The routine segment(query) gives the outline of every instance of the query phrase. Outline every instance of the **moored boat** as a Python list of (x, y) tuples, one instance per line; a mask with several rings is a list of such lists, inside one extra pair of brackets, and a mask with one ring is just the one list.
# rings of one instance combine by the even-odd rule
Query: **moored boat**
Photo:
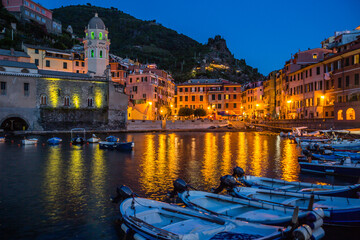
[(117, 143), (116, 144), (116, 149), (120, 151), (132, 151), (134, 146), (134, 142), (119, 142)]
[(62, 139), (57, 137), (54, 137), (49, 139), (48, 138), (47, 143), (50, 145), (56, 145), (61, 143), (62, 141)]
[(116, 147), (116, 142), (112, 142), (103, 141), (99, 142), (99, 148), (102, 149), (115, 149)]
[(349, 157), (343, 162), (335, 162), (318, 160), (314, 160), (310, 162), (299, 162), (300, 168), (301, 166), (301, 171), (310, 172), (320, 173), (332, 175), (337, 175), (348, 176), (359, 177), (360, 175), (360, 163), (352, 163)]
[(327, 196), (315, 195), (311, 195), (303, 193), (295, 193), (263, 189), (243, 187), (235, 187), (231, 193), (234, 196), (242, 198), (255, 200), (266, 203), (291, 207), (298, 207), (305, 210), (312, 204), (314, 208), (323, 208), (325, 215), (324, 222), (326, 225), (335, 226), (358, 227), (360, 226), (360, 199)]
[(5, 137), (0, 137), (0, 143), (3, 142), (5, 142)]
[(194, 240), (201, 239), (205, 240), (210, 239), (260, 239), (264, 240), (269, 239), (287, 239), (303, 237), (303, 239), (310, 239), (312, 235), (312, 229), (308, 226), (302, 226), (298, 228), (293, 232), (293, 227), (283, 228), (275, 226), (270, 226), (225, 218), (209, 214), (205, 214), (194, 210), (170, 204), (148, 199), (136, 197), (133, 196), (124, 200), (120, 205), (120, 211), (123, 221), (122, 229), (127, 232), (130, 229), (135, 232), (134, 239), (171, 239)]
[[(86, 132), (84, 128), (73, 128), (75, 129), (71, 129), (71, 143), (74, 144), (84, 144), (86, 140), (86, 136), (85, 138)], [(81, 132), (83, 136), (78, 135), (81, 134)], [(74, 138), (75, 133), (76, 135)]]
[(92, 137), (87, 140), (89, 143), (96, 143), (100, 142), (101, 139), (96, 136), (97, 135), (93, 134)]
[(107, 141), (105, 142), (119, 142), (119, 138), (114, 136), (109, 136), (108, 137), (107, 136), (105, 140)]
[(38, 143), (38, 139), (34, 138), (30, 138), (32, 139), (24, 139), (20, 142), (24, 145), (33, 145)]

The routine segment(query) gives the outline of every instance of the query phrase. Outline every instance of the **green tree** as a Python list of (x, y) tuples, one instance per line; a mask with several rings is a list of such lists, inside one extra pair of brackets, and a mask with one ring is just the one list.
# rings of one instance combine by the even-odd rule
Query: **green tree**
[(207, 115), (206, 111), (204, 109), (200, 108), (194, 110), (194, 115), (198, 117), (205, 116)]
[(192, 116), (190, 115), (194, 114), (194, 110), (193, 110), (189, 108), (183, 107), (184, 108), (180, 108), (179, 111), (178, 115), (181, 116)]

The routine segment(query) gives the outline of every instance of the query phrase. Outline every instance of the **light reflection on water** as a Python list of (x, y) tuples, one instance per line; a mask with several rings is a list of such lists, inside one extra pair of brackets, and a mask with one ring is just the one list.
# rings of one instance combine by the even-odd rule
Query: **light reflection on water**
[[(305, 180), (319, 183), (334, 181), (327, 178), (301, 177), (297, 160), (299, 150), (294, 143), (271, 134), (235, 132), (219, 133), (175, 133), (118, 134), (122, 141), (131, 139), (136, 143), (133, 153), (124, 153), (99, 149), (97, 145), (70, 146), (68, 135), (58, 135), (64, 139), (61, 146), (20, 146), (16, 144), (0, 144), (0, 236), (10, 239), (23, 238), (48, 238), (65, 239), (77, 237), (81, 239), (117, 239), (113, 224), (113, 217), (118, 215), (118, 209), (108, 201), (110, 195), (114, 194), (116, 185), (126, 184), (141, 196), (157, 199), (163, 199), (168, 191), (172, 189), (173, 179), (182, 178), (200, 190), (207, 190), (218, 185), (220, 176), (231, 173), (233, 167), (240, 166), (250, 175), (274, 177), (286, 180)], [(47, 136), (38, 136), (41, 143), (46, 141)]]

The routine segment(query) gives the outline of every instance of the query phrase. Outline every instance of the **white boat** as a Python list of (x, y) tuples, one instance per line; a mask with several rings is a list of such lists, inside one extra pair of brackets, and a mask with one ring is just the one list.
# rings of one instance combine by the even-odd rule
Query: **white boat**
[[(71, 129), (71, 140), (72, 144), (84, 144), (86, 140), (86, 130), (83, 128), (73, 128), (75, 129)], [(82, 134), (82, 138), (80, 135), (78, 134)]]
[(346, 186), (334, 185), (318, 184), (302, 182), (291, 182), (283, 180), (271, 178), (251, 176), (246, 175), (239, 180), (248, 187), (256, 187), (260, 188), (277, 190), (281, 191), (285, 191), (302, 193), (317, 194), (329, 196), (348, 197), (356, 196), (355, 195), (360, 189), (360, 184), (348, 185)]
[(234, 196), (242, 198), (256, 200), (260, 202), (291, 207), (298, 207), (305, 210), (312, 204), (314, 208), (322, 208), (325, 214), (324, 223), (327, 225), (337, 226), (358, 227), (360, 226), (360, 199), (327, 196), (315, 195), (311, 195), (303, 193), (294, 193), (288, 192), (245, 187), (235, 187), (231, 193)]
[(34, 138), (30, 139), (24, 139), (20, 142), (24, 145), (33, 145), (38, 143), (38, 139)]
[(120, 227), (127, 233), (130, 229), (135, 232), (134, 239), (142, 240), (145, 239), (160, 239), (164, 240), (173, 239), (189, 240), (228, 239), (257, 239), (261, 240), (274, 239), (291, 239), (293, 234), (297, 237), (303, 236), (302, 240), (312, 238), (312, 229), (308, 226), (302, 226), (298, 228), (293, 232), (291, 227), (285, 228), (274, 226), (270, 226), (225, 218), (219, 217), (214, 215), (206, 214), (190, 209), (149, 199), (134, 197), (126, 199), (120, 204), (120, 211), (124, 224)]
[(89, 143), (97, 143), (102, 139), (99, 138), (94, 134), (93, 133), (92, 137), (87, 140)]
[[(241, 199), (223, 195), (199, 191), (184, 191), (178, 195), (187, 206), (196, 210), (230, 218), (240, 220), (256, 223), (259, 223), (269, 225), (276, 225), (287, 226), (291, 224), (293, 212), (295, 210), (282, 206), (274, 206), (273, 204), (263, 203), (253, 200)], [(324, 217), (323, 209), (318, 209), (313, 212), (305, 210), (298, 213), (298, 217), (302, 222), (306, 224), (306, 216), (309, 214), (319, 214)], [(321, 227), (322, 223), (316, 223), (316, 227)]]

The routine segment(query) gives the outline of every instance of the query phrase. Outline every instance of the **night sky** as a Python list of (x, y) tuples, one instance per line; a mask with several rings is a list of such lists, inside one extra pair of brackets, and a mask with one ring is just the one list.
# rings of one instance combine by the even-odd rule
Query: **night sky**
[(138, 0), (118, 1), (92, 0), (60, 0), (56, 1), (36, 0), (44, 6), (51, 9), (62, 6), (91, 3), (93, 5), (105, 7), (115, 7), (122, 11), (142, 20), (155, 20), (164, 26), (186, 35), (202, 43), (206, 43), (208, 38), (218, 34), (225, 38), (229, 49), (238, 59), (244, 58), (249, 65), (258, 68), (260, 72), (266, 75), (273, 70), (281, 69), (285, 63), (296, 51), (311, 48), (321, 47), (320, 41), (333, 35), (335, 31), (352, 30), (360, 25), (360, 0), (327, 0), (275, 1), (265, 0), (261, 1), (251, 0), (246, 1), (240, 0), (220, 0), (216, 1), (210, 0), (181, 0), (177, 1), (167, 0)]

